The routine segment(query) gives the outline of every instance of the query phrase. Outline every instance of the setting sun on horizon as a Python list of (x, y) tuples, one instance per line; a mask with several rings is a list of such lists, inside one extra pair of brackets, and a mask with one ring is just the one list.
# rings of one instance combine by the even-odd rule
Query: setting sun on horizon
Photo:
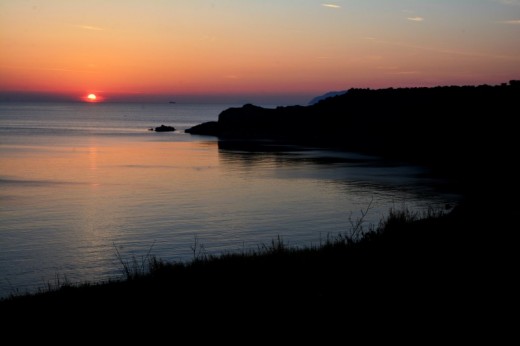
[(287, 2), (279, 1), (236, 1), (217, 2), (206, 0), (175, 2), (132, 1), (124, 4), (118, 1), (28, 1), (4, 1), (0, 3), (0, 94), (49, 93), (75, 98), (85, 89), (100, 90), (111, 100), (145, 100), (161, 94), (166, 101), (173, 95), (176, 101), (190, 100), (221, 99), (255, 101), (260, 99), (303, 103), (310, 97), (330, 91), (359, 87), (379, 88), (383, 87), (492, 84), (520, 78), (520, 0), (501, 0), (421, 1), (347, 0), (330, 2), (312, 1)]
[[(240, 320), (258, 318), (258, 306), (268, 313), (284, 307), (283, 319), (314, 321), (341, 311), (384, 316), (391, 310), (413, 311), (411, 320), (425, 321), (438, 311), (461, 320), (497, 318), (480, 307), (511, 303), (518, 296), (511, 283), (516, 266), (516, 204), (509, 202), (517, 185), (517, 126), (514, 113), (520, 99), (520, 0), (0, 0), (0, 311), (14, 322), (25, 311), (47, 310), (80, 315), (86, 308), (119, 321), (134, 323), (136, 314), (125, 311), (146, 309), (151, 317), (173, 311), (176, 325), (192, 323), (193, 312), (240, 311)], [(399, 327), (410, 323), (399, 318)], [(323, 331), (334, 331), (325, 322)]]

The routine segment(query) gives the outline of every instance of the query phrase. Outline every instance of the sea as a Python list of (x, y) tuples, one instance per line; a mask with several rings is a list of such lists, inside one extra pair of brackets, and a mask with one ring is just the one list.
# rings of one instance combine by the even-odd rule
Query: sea
[[(241, 104), (101, 103), (26, 103), (4, 102), (0, 104), (0, 298), (43, 290), (63, 284), (92, 283), (123, 278), (124, 263), (145, 267), (147, 260), (153, 256), (166, 261), (185, 262), (193, 259), (226, 253), (259, 250), (280, 239), (288, 247), (317, 246), (339, 234), (348, 235), (359, 222), (365, 231), (376, 226), (391, 209), (407, 209), (421, 213), (430, 210), (446, 210), (456, 204), (460, 196), (446, 187), (445, 181), (432, 175), (426, 169), (357, 153), (302, 146), (264, 146), (253, 151), (223, 144), (216, 137), (185, 134), (185, 129), (203, 122), (217, 120), (220, 112)], [(176, 127), (177, 131), (160, 133), (148, 130), (163, 124)]]

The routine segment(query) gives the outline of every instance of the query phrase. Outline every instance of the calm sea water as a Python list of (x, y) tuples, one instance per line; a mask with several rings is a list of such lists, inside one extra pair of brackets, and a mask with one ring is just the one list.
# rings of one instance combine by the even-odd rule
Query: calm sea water
[[(351, 230), (350, 220), (360, 218), (360, 210), (371, 205), (365, 224), (376, 223), (392, 208), (425, 209), (429, 207), (440, 208), (457, 200), (457, 196), (434, 188), (441, 182), (427, 176), (420, 168), (393, 164), (359, 154), (296, 147), (276, 152), (250, 152), (220, 149), (217, 138), (184, 134), (183, 129), (205, 121), (216, 120), (221, 111), (232, 105), (40, 103), (30, 104), (2, 103), (0, 107), (0, 297), (17, 292), (33, 291), (50, 283), (96, 281), (121, 277), (121, 265), (117, 257), (117, 251), (126, 260), (143, 258), (149, 253), (166, 260), (185, 261), (193, 258), (195, 241), (198, 253), (214, 254), (256, 248), (280, 236), (290, 246), (317, 244), (328, 236)], [(162, 124), (174, 126), (179, 130), (173, 133), (154, 133), (146, 129)]]

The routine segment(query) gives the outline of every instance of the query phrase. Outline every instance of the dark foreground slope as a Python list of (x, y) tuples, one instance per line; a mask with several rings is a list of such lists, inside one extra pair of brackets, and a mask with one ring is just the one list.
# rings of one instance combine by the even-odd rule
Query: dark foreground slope
[(100, 318), (108, 316), (118, 322), (135, 322), (163, 312), (167, 321), (176, 320), (190, 321), (199, 325), (212, 321), (217, 324), (223, 313), (231, 314), (230, 319), (246, 321), (264, 316), (270, 321), (304, 318), (317, 323), (322, 319), (364, 318), (388, 318), (398, 313), (406, 320), (437, 313), (445, 321), (456, 316), (465, 316), (502, 306), (507, 300), (512, 289), (514, 252), (505, 251), (510, 247), (506, 238), (492, 237), (481, 231), (500, 224), (485, 224), (469, 211), (460, 207), (448, 215), (437, 215), (421, 220), (406, 212), (393, 213), (378, 229), (355, 241), (342, 235), (319, 246), (302, 249), (290, 249), (278, 241), (253, 253), (230, 254), (215, 258), (199, 258), (188, 264), (167, 264), (152, 259), (148, 275), (129, 275), (127, 280), (96, 285), (68, 286), (41, 294), (16, 297), (0, 302), (0, 313), (3, 318), (17, 316), (44, 316), (48, 311), (65, 318), (94, 313)]

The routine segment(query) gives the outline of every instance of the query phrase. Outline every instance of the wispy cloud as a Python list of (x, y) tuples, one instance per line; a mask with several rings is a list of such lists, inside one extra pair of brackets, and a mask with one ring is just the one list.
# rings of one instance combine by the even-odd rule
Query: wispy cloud
[(405, 75), (403, 76), (410, 75), (414, 75), (421, 74), (422, 72), (418, 70), (414, 70), (402, 69), (401, 67), (393, 65), (389, 65), (391, 66), (377, 66), (376, 69), (380, 70), (382, 74), (391, 75)]
[(105, 29), (103, 28), (94, 26), (84, 25), (75, 25), (75, 27), (80, 28), (85, 30), (102, 31)]
[(495, 0), (498, 1), (500, 3), (505, 5), (520, 6), (520, 0)]
[(45, 71), (69, 72), (95, 72), (91, 70), (74, 69), (58, 67), (35, 67), (17, 66), (1, 65), (0, 67), (3, 68), (7, 69), (24, 70)]
[(336, 4), (322, 3), (321, 5), (324, 7), (337, 9), (341, 8), (341, 6)]
[(505, 24), (514, 25), (520, 25), (520, 19), (515, 19), (517, 20), (512, 20), (502, 21), (501, 23)]
[(407, 18), (409, 21), (420, 22), (424, 21), (424, 18), (419, 16), (415, 16), (417, 17), (409, 17)]
[(460, 51), (448, 49), (429, 47), (431, 46), (424, 46), (409, 44), (404, 42), (394, 41), (389, 41), (376, 39), (371, 41), (375, 43), (382, 44), (390, 45), (414, 49), (436, 53), (452, 55), (466, 57), (470, 57), (483, 58), (504, 60), (509, 61), (520, 61), (520, 57), (512, 55), (508, 55), (492, 54), (482, 53), (467, 51)]
[(386, 74), (393, 75), (414, 75), (422, 73), (420, 71), (412, 70), (399, 70), (397, 71), (390, 71), (386, 72)]

